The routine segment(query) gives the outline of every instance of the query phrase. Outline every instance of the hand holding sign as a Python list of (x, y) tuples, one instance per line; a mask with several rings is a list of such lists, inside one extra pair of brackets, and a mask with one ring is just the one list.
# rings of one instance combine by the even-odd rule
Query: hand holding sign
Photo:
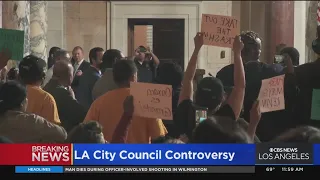
[(257, 126), (261, 118), (260, 104), (258, 100), (254, 102), (250, 111), (250, 124)]
[(241, 52), (244, 47), (244, 45), (242, 41), (240, 36), (236, 36), (234, 40), (233, 47), (233, 51), (236, 53), (241, 53)]
[(196, 49), (200, 50), (203, 45), (204, 41), (203, 37), (203, 33), (198, 32), (194, 38), (195, 49)]
[(274, 111), (286, 109), (285, 108), (284, 93), (283, 88), (284, 90), (283, 84), (284, 86), (284, 79), (285, 75), (282, 75), (271, 78), (262, 80), (262, 84), (260, 90), (259, 96), (260, 106), (260, 110), (262, 113), (265, 112), (269, 112)]
[(3, 49), (5, 50), (1, 50), (0, 53), (0, 69), (3, 69), (7, 64), (11, 57), (11, 52), (7, 49)]
[(235, 36), (240, 33), (240, 20), (234, 17), (215, 15), (207, 14), (203, 14), (202, 17), (201, 32), (205, 33), (204, 34), (204, 44), (207, 45), (232, 48), (233, 46), (233, 41)]
[(21, 61), (23, 57), (24, 49), (24, 31), (15, 30), (7, 29), (1, 29), (0, 27), (0, 50), (6, 49), (10, 50), (10, 51), (12, 54), (11, 60)]
[(173, 117), (172, 112), (172, 88), (170, 85), (166, 85), (146, 83), (131, 83), (130, 86), (130, 93), (134, 98), (134, 115), (141, 116), (139, 117), (154, 118), (158, 118), (168, 120), (172, 120)]

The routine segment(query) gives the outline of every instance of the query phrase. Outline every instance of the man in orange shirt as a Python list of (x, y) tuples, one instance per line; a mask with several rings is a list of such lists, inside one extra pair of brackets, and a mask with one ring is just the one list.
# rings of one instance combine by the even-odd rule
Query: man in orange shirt
[[(137, 82), (137, 69), (133, 61), (125, 60), (118, 60), (113, 67), (113, 78), (115, 83), (117, 84), (119, 88), (108, 92), (101, 96), (96, 100), (94, 101), (89, 110), (85, 119), (85, 121), (95, 120), (99, 122), (103, 127), (103, 133), (106, 140), (110, 142), (112, 140), (112, 136), (123, 114), (123, 103), (126, 97), (130, 95), (130, 82)], [(132, 118), (132, 122), (129, 128), (127, 140), (127, 143), (150, 143), (152, 138), (156, 138), (160, 136), (164, 136), (167, 132), (167, 131), (161, 119), (156, 119), (133, 116)]]
[(53, 123), (60, 124), (60, 121), (56, 104), (55, 100), (52, 95), (45, 91), (41, 89), (42, 82), (45, 78), (46, 66), (46, 62), (42, 59), (32, 55), (30, 55), (23, 58), (23, 59), (19, 64), (19, 77), (22, 82), (27, 86), (27, 97), (28, 101), (27, 112), (29, 113), (33, 113), (40, 116)]

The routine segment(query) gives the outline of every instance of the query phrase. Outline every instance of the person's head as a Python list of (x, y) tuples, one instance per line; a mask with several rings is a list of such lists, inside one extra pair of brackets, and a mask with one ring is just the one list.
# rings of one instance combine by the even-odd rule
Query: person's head
[(89, 53), (89, 60), (91, 65), (95, 67), (97, 67), (101, 64), (103, 55), (104, 55), (104, 49), (100, 47), (96, 47), (92, 49), (91, 49)]
[(102, 59), (102, 62), (100, 66), (101, 71), (103, 72), (108, 68), (112, 68), (114, 63), (115, 63), (115, 61), (120, 59), (124, 57), (124, 56), (121, 52), (120, 50), (114, 49), (110, 49), (106, 51), (105, 50), (105, 54), (104, 52)]
[(73, 49), (72, 53), (73, 59), (75, 62), (79, 62), (83, 60), (84, 58), (84, 53), (82, 47), (78, 46), (77, 46)]
[(222, 117), (221, 122), (219, 119), (220, 117), (211, 117), (207, 119), (203, 121), (195, 128), (192, 136), (191, 143), (204, 143), (202, 144), (209, 143), (250, 143), (252, 142), (249, 137), (247, 133), (245, 132), (243, 128), (239, 127), (235, 122), (231, 120), (227, 120), (228, 124), (228, 127), (224, 127), (227, 125), (221, 123), (227, 123), (222, 121), (227, 119), (224, 118), (226, 117)]
[(218, 110), (223, 102), (225, 93), (224, 92), (224, 88), (222, 83), (220, 79), (213, 77), (205, 77), (199, 82), (195, 95), (195, 102), (198, 106), (206, 108), (208, 108), (208, 111), (214, 112)]
[(157, 138), (152, 140), (152, 144), (185, 144), (184, 142), (179, 139), (174, 138), (167, 136), (161, 136)]
[(60, 49), (56, 51), (53, 56), (54, 62), (56, 63), (58, 61), (62, 61), (60, 60), (66, 61), (70, 61), (70, 57), (69, 53), (65, 50), (64, 49)]
[(17, 81), (8, 81), (1, 86), (0, 91), (0, 114), (3, 114), (10, 110), (25, 111), (27, 107), (27, 92), (25, 86), (20, 83)]
[(134, 62), (129, 60), (117, 60), (113, 66), (113, 78), (115, 83), (120, 87), (128, 87), (130, 86), (130, 82), (137, 82), (137, 68)]
[(8, 80), (6, 81), (13, 80), (17, 80), (18, 79), (19, 69), (17, 68), (12, 68), (8, 71), (7, 75), (6, 79)]
[(290, 57), (294, 66), (298, 66), (299, 64), (299, 59), (300, 55), (298, 50), (296, 48), (292, 47), (286, 47), (284, 48), (280, 51), (280, 55), (285, 55), (283, 56), (288, 55)]
[(300, 127), (291, 129), (287, 131), (275, 138), (272, 142), (287, 143), (320, 143), (320, 130), (317, 128), (310, 126), (302, 126)]
[(49, 69), (53, 66), (55, 62), (53, 58), (54, 55), (56, 51), (60, 49), (59, 47), (52, 47), (49, 51), (48, 62), (47, 60), (48, 64), (48, 67), (47, 68)]
[(280, 53), (282, 49), (286, 47), (286, 44), (280, 44), (276, 46), (276, 55), (281, 55), (281, 53)]
[(103, 134), (102, 129), (103, 127), (96, 121), (88, 121), (90, 122), (81, 123), (72, 129), (68, 134), (68, 136), (66, 140), (66, 143), (105, 143), (104, 135)]
[(22, 61), (19, 64), (19, 79), (24, 83), (28, 85), (33, 85), (40, 86), (45, 78), (46, 68), (46, 63), (44, 60), (33, 55), (29, 55), (29, 56), (24, 57)]
[(167, 63), (163, 63), (159, 68), (158, 73), (156, 80), (157, 83), (162, 84), (172, 85), (173, 88), (180, 87), (182, 82), (184, 72), (180, 65), (176, 64), (178, 63), (170, 62), (165, 62)]
[(146, 55), (147, 51), (148, 51), (146, 47), (142, 46), (139, 46), (135, 51), (135, 59), (142, 62), (146, 59)]
[(241, 53), (243, 61), (245, 62), (252, 61), (258, 61), (260, 57), (261, 51), (261, 39), (260, 39), (258, 34), (252, 31), (244, 31), (246, 32), (242, 32), (240, 36), (242, 41), (244, 45), (244, 47)]
[(73, 72), (74, 70), (72, 64), (68, 61), (57, 61), (54, 66), (53, 70), (53, 74), (52, 78), (57, 79), (61, 85), (65, 86), (66, 87), (70, 86), (72, 82), (73, 78)]

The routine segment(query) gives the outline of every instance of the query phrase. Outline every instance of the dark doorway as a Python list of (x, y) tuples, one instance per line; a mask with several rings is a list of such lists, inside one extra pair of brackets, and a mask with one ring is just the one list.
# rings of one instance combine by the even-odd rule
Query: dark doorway
[(144, 25), (152, 26), (152, 46), (151, 48), (156, 56), (160, 59), (161, 63), (168, 61), (172, 61), (179, 64), (183, 69), (184, 65), (184, 32), (185, 34), (184, 25), (184, 19), (153, 19), (128, 19), (128, 55), (133, 55), (135, 48), (134, 35), (135, 37), (135, 27), (139, 26)]

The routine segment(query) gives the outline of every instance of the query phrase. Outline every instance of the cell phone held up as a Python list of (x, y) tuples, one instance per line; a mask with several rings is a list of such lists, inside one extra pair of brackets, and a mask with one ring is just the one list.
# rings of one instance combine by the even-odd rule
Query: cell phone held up
[(275, 55), (274, 60), (275, 63), (284, 63), (284, 60), (286, 58), (282, 55)]
[(207, 108), (199, 107), (195, 107), (195, 119), (196, 125), (197, 125), (203, 121), (207, 119), (207, 113), (208, 109)]

